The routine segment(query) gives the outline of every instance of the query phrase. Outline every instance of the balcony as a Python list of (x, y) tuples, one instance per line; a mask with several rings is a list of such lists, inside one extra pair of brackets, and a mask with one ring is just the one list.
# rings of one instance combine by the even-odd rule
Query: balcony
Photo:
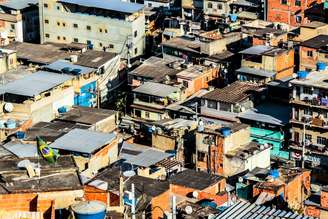
[[(311, 141), (309, 145), (305, 147), (305, 154), (311, 154), (324, 155), (328, 155), (328, 150), (327, 145), (322, 145), (316, 144), (312, 142)], [(295, 150), (301, 152), (302, 150), (302, 143), (298, 142), (297, 142), (290, 140), (289, 143), (289, 148), (293, 150)]]
[(303, 100), (296, 98), (292, 98), (290, 102), (295, 104), (307, 106), (315, 107), (328, 110), (328, 98), (314, 97), (313, 98), (309, 97), (306, 97), (302, 99)]

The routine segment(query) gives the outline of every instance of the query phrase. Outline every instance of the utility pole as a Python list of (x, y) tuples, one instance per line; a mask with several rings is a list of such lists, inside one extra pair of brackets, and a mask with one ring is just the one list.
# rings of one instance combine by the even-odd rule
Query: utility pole
[(305, 149), (306, 143), (306, 125), (311, 125), (311, 122), (305, 123), (307, 122), (303, 123), (303, 137), (302, 152), (302, 159), (301, 157), (302, 161), (302, 168), (306, 167), (305, 166), (305, 153), (306, 147)]
[(177, 218), (176, 215), (177, 217), (176, 204), (176, 197), (174, 194), (172, 197), (172, 219), (176, 219)]
[(131, 203), (131, 209), (132, 219), (136, 219), (136, 208), (135, 193), (135, 186), (133, 182), (131, 185), (131, 197), (132, 195), (131, 200), (132, 198)]
[(306, 126), (304, 122), (303, 127), (303, 137), (302, 152), (302, 159), (301, 157), (302, 161), (302, 168), (304, 168), (304, 164), (305, 156), (304, 158), (305, 154), (305, 146), (306, 136), (305, 132), (306, 130)]

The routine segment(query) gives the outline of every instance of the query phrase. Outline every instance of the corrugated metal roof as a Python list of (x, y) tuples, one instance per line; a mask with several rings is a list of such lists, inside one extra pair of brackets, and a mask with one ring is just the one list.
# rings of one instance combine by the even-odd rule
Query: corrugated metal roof
[(5, 1), (0, 3), (1, 6), (3, 6), (14, 9), (19, 10), (29, 7), (32, 4), (38, 4), (38, 0), (7, 0)]
[(4, 148), (9, 151), (15, 155), (20, 158), (29, 157), (33, 157), (37, 156), (38, 152), (37, 151), (37, 146), (32, 144), (25, 144), (18, 142), (8, 142), (7, 144), (3, 145)]
[(179, 92), (179, 88), (172, 86), (164, 84), (151, 82), (145, 82), (145, 83), (141, 85), (141, 86), (134, 89), (133, 92), (141, 93), (145, 94), (152, 95), (160, 97), (166, 97), (170, 95), (175, 92)]
[(120, 158), (124, 159), (126, 162), (131, 164), (144, 167), (148, 167), (154, 165), (163, 160), (171, 156), (170, 154), (164, 152), (154, 148), (146, 146), (136, 144), (132, 144), (125, 142), (124, 142), (122, 146), (121, 155), (120, 153)]
[(96, 69), (73, 64), (67, 61), (62, 60), (58, 60), (48, 65), (44, 66), (44, 68), (51, 71), (62, 72), (66, 74), (74, 74), (78, 75), (83, 74), (87, 74), (96, 71)]
[(87, 7), (90, 7), (115, 11), (127, 13), (134, 13), (139, 11), (143, 9), (145, 5), (134, 3), (129, 2), (125, 2), (118, 0), (59, 0), (59, 2), (74, 4)]
[(253, 204), (249, 202), (242, 200), (240, 200), (225, 210), (219, 215), (215, 218), (218, 219), (231, 219), (229, 218), (237, 219), (241, 219), (262, 218), (278, 218), (285, 219), (300, 218), (298, 219), (313, 218), (307, 216), (299, 215), (295, 213), (264, 206)]
[(258, 76), (267, 77), (273, 77), (276, 73), (271, 71), (267, 71), (260, 69), (246, 67), (242, 67), (238, 69), (237, 68), (236, 72), (249, 74)]
[(240, 114), (238, 117), (242, 119), (253, 120), (253, 121), (262, 122), (270, 124), (282, 126), (288, 123), (289, 121), (290, 107), (287, 105), (274, 103), (270, 102), (266, 102), (252, 109), (246, 111)]
[(255, 45), (257, 46), (253, 46), (238, 53), (245, 54), (256, 55), (260, 55), (273, 49), (274, 49), (273, 47), (262, 45)]
[(104, 133), (87, 130), (79, 129), (74, 129), (69, 132), (63, 136), (55, 140), (50, 146), (50, 147), (74, 152), (85, 153), (89, 154), (109, 143), (115, 139), (116, 135), (113, 133)]
[(37, 72), (29, 75), (23, 78), (9, 83), (5, 85), (0, 87), (0, 92), (3, 93), (7, 93), (25, 96), (32, 97), (36, 96), (43, 92), (47, 91), (73, 78), (73, 76), (61, 74), (57, 74), (49, 72), (41, 71)]

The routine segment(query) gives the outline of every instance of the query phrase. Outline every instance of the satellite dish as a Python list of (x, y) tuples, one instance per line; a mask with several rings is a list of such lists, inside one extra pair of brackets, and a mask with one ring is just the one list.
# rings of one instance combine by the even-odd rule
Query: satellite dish
[(238, 182), (241, 183), (243, 182), (243, 178), (242, 177), (238, 177)]
[(23, 160), (19, 162), (18, 161), (17, 167), (21, 169), (25, 168), (29, 165), (31, 165), (31, 162), (28, 160)]
[(5, 103), (4, 106), (4, 111), (8, 113), (12, 112), (14, 108), (13, 104), (11, 103)]
[(192, 195), (194, 198), (198, 198), (199, 193), (197, 191), (194, 191), (193, 190)]
[(124, 171), (123, 174), (123, 176), (128, 177), (132, 177), (136, 175), (135, 171), (131, 170), (127, 170), (129, 171)]
[(191, 206), (190, 207), (189, 205), (185, 207), (185, 211), (188, 215), (192, 214), (193, 210)]

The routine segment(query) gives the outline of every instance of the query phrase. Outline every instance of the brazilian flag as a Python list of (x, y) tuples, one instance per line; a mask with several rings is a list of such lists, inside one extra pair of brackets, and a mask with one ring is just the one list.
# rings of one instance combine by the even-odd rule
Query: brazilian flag
[(38, 153), (45, 159), (50, 163), (55, 163), (57, 160), (59, 156), (59, 154), (57, 150), (55, 150), (48, 146), (48, 144), (39, 137), (37, 136), (36, 138), (38, 150)]

